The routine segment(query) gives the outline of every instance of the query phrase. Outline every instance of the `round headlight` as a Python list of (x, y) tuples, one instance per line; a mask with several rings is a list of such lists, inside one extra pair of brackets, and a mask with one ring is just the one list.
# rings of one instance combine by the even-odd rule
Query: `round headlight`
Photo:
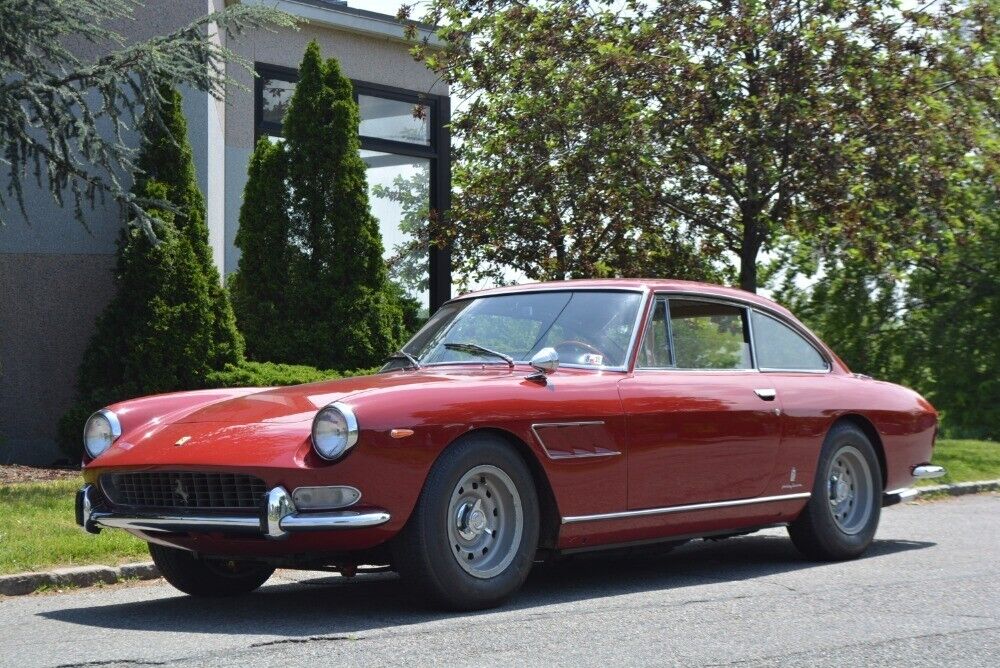
[(336, 402), (325, 407), (319, 411), (314, 419), (312, 427), (312, 441), (314, 449), (320, 457), (329, 460), (336, 460), (358, 441), (358, 423), (352, 410), (346, 405)]
[(83, 438), (86, 451), (91, 458), (96, 458), (108, 449), (113, 442), (121, 435), (121, 427), (116, 415), (107, 409), (103, 409), (90, 416), (85, 425)]

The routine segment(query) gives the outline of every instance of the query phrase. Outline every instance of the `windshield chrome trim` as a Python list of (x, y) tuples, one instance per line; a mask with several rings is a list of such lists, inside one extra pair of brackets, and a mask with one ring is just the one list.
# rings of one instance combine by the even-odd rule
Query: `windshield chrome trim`
[(544, 283), (536, 283), (519, 286), (509, 286), (511, 291), (492, 294), (483, 294), (483, 291), (467, 293), (450, 299), (446, 304), (471, 299), (488, 298), (518, 294), (518, 291), (535, 293), (546, 292), (575, 292), (588, 291), (611, 292), (626, 292), (646, 294), (651, 290), (644, 286), (614, 286), (544, 287), (535, 288), (536, 285), (547, 285)]
[[(605, 365), (586, 365), (575, 363), (566, 363), (560, 362), (560, 368), (571, 368), (595, 371), (628, 372), (632, 363), (642, 323), (642, 319), (646, 312), (651, 291), (648, 287), (614, 287), (582, 286), (577, 288), (564, 287), (543, 289), (525, 289), (524, 292), (538, 293), (543, 292), (574, 292), (587, 291), (637, 293), (641, 296), (629, 344), (626, 350), (624, 364), (615, 366)], [(456, 365), (462, 365), (507, 364), (502, 360), (498, 359), (494, 361), (488, 360), (436, 362), (427, 363), (421, 362), (421, 368)], [(506, 292), (501, 294), (485, 295), (474, 293), (454, 298), (441, 306), (471, 299), (486, 299), (519, 294), (515, 292)], [(531, 365), (529, 360), (513, 360), (516, 365)]]

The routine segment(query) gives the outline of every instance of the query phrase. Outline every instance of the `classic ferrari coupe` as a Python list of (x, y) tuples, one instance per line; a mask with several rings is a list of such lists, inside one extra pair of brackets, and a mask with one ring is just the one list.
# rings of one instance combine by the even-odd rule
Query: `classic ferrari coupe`
[(935, 409), (914, 391), (851, 372), (837, 356), (784, 308), (758, 295), (718, 286), (669, 280), (594, 280), (534, 284), (467, 294), (443, 305), (417, 334), (375, 375), (286, 387), (182, 392), (124, 401), (96, 412), (85, 425), (85, 485), (77, 497), (77, 521), (87, 532), (121, 528), (148, 542), (151, 556), (168, 582), (187, 594), (213, 596), (247, 593), (263, 584), (277, 567), (355, 572), (359, 565), (392, 568), (426, 600), (455, 610), (496, 606), (521, 586), (535, 562), (581, 551), (744, 534), (766, 527), (787, 526), (794, 545), (810, 559), (837, 560), (860, 556), (873, 540), (882, 507), (908, 497), (913, 480), (945, 473), (930, 463), (937, 427)]

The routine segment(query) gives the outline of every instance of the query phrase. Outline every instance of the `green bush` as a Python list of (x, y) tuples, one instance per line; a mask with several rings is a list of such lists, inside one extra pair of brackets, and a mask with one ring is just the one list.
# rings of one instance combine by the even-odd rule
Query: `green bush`
[(247, 337), (249, 356), (256, 360), (307, 364), (322, 368), (345, 369), (375, 366), (398, 347), (408, 334), (404, 318), (415, 323), (416, 310), (389, 281), (378, 222), (370, 212), (365, 164), (359, 154), (359, 112), (350, 80), (342, 74), (336, 59), (322, 60), (318, 44), (310, 42), (300, 67), (300, 76), (283, 122), (285, 141), (273, 145), (266, 139), (258, 143), (251, 161), (236, 242), (243, 252), (232, 286), (240, 327)]
[(224, 387), (266, 387), (287, 386), (375, 373), (378, 368), (343, 372), (331, 370), (323, 370), (308, 366), (263, 362), (246, 361), (237, 365), (229, 364), (225, 369), (209, 373), (205, 381), (205, 386), (213, 388)]
[(145, 171), (137, 176), (133, 191), (141, 197), (170, 204), (147, 212), (157, 220), (155, 240), (130, 221), (119, 237), (115, 277), (117, 293), (96, 322), (96, 329), (79, 368), (77, 404), (62, 419), (59, 431), (64, 452), (74, 461), (81, 456), (80, 432), (87, 414), (105, 405), (133, 397), (203, 386), (208, 372), (243, 361), (243, 344), (227, 297), (212, 261), (204, 215), (204, 201), (197, 187), (180, 94), (171, 88), (162, 89), (163, 106), (158, 110), (147, 110), (142, 128), (143, 136), (138, 163)]

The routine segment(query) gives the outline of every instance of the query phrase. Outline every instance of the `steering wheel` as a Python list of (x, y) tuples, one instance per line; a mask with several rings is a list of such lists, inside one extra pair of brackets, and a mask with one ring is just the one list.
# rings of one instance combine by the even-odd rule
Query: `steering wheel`
[[(553, 346), (562, 358), (561, 349), (564, 347), (574, 347), (594, 354), (599, 356), (603, 359), (604, 355), (603, 351), (588, 343), (578, 340), (565, 340)], [(579, 359), (583, 357), (581, 353), (573, 363), (582, 363)], [(567, 353), (566, 358), (572, 358), (571, 354)]]

